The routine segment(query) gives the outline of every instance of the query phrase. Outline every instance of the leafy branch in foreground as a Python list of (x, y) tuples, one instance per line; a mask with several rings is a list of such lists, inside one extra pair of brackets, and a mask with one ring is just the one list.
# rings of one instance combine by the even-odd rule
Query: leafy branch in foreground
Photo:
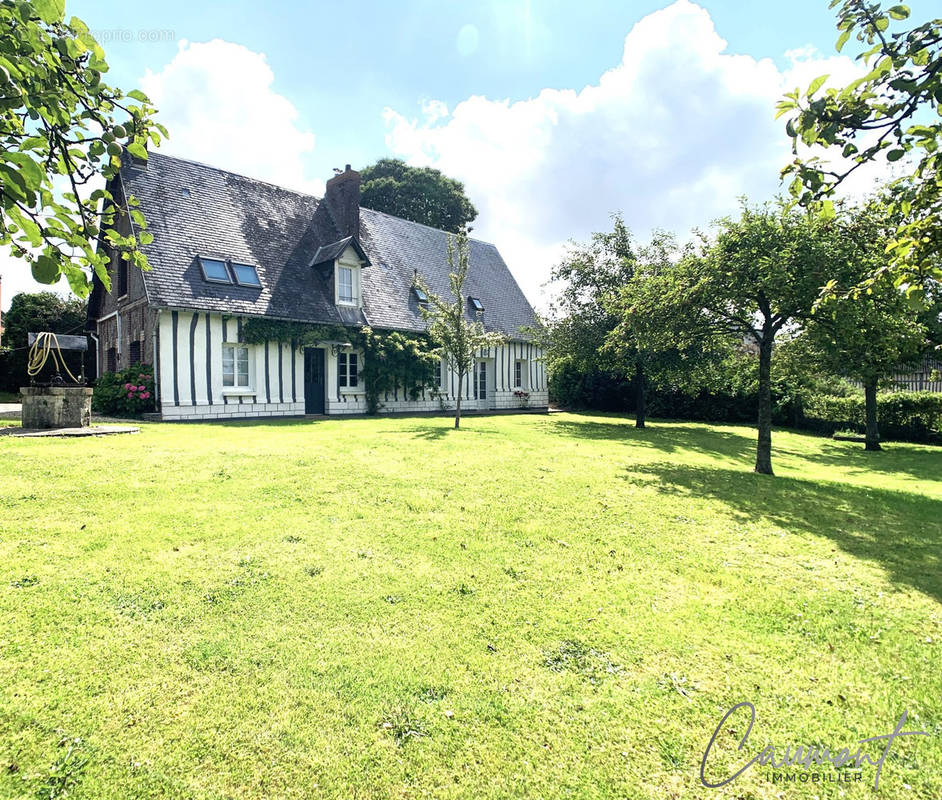
[[(52, 285), (64, 274), (76, 295), (85, 296), (89, 291), (92, 272), (109, 288), (108, 250), (144, 269), (148, 263), (139, 246), (151, 242), (152, 236), (142, 230), (147, 226), (132, 197), (126, 198), (126, 208), (117, 208), (111, 193), (102, 187), (91, 189), (95, 178), (111, 179), (118, 171), (125, 154), (146, 160), (148, 141), (157, 146), (167, 131), (152, 119), (156, 111), (142, 91), (135, 90), (125, 93), (102, 82), (108, 68), (103, 50), (80, 19), (64, 20), (64, 0), (37, 0), (31, 3), (0, 0), (0, 245), (8, 245), (12, 255), (30, 264), (35, 280)], [(117, 219), (126, 211), (132, 223), (125, 234), (117, 230)], [(95, 248), (96, 239), (108, 246)]]
[[(838, 7), (839, 52), (853, 35), (864, 49), (856, 57), (869, 71), (842, 89), (831, 88), (821, 91), (828, 75), (817, 77), (803, 95), (797, 90), (789, 94), (778, 104), (779, 116), (788, 115), (786, 130), (793, 141), (794, 161), (783, 170), (783, 177), (791, 175), (790, 193), (803, 205), (819, 204), (825, 215), (833, 215), (833, 206), (828, 198), (852, 173), (880, 159), (907, 164), (904, 175), (890, 183), (890, 212), (904, 217), (887, 247), (888, 263), (878, 267), (874, 278), (889, 272), (897, 286), (904, 286), (912, 296), (942, 278), (942, 228), (937, 224), (942, 210), (942, 121), (938, 118), (942, 97), (942, 19), (934, 19), (906, 30), (890, 31), (893, 22), (907, 20), (911, 12), (905, 5), (894, 5), (884, 11), (880, 4), (858, 0), (832, 0), (831, 7)], [(839, 149), (844, 160), (836, 168), (818, 156), (803, 158), (798, 155), (798, 145)], [(912, 166), (900, 161), (909, 155)]]

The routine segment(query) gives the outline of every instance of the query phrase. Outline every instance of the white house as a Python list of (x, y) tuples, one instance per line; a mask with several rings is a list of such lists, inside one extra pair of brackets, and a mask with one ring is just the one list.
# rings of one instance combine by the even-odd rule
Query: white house
[[(96, 280), (89, 306), (89, 329), (97, 344), (99, 374), (143, 362), (154, 366), (158, 411), (163, 419), (197, 419), (367, 412), (362, 354), (343, 336), (303, 348), (290, 341), (247, 342), (243, 332), (248, 320), (258, 318), (357, 330), (362, 328), (419, 333), (426, 327), (420, 310), (425, 297), (415, 288), (417, 275), (436, 293), (449, 295), (446, 232), (360, 207), (360, 176), (349, 168), (329, 180), (323, 200), (199, 163), (153, 153), (146, 162), (127, 163), (108, 187), (120, 209), (132, 195), (145, 215), (154, 241), (143, 248), (152, 269), (143, 273), (121, 262), (114, 268), (110, 293)], [(541, 350), (525, 332), (536, 321), (532, 309), (494, 245), (471, 239), (467, 315), (507, 337), (507, 344), (481, 352), (463, 390), (462, 407), (472, 409), (540, 408), (548, 405), (547, 378)], [(414, 400), (396, 392), (380, 397), (380, 412), (434, 411), (454, 408), (458, 377), (443, 363), (436, 383)], [(129, 215), (121, 215), (122, 226), (134, 228)]]

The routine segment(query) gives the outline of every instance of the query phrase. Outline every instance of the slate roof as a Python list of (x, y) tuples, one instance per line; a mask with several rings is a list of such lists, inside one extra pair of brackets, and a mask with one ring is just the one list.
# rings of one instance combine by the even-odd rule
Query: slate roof
[[(318, 251), (343, 239), (328, 213), (315, 214), (320, 202), (318, 198), (192, 161), (151, 152), (146, 167), (126, 163), (120, 176), (127, 192), (137, 198), (155, 240), (143, 248), (152, 269), (144, 273), (148, 301), (153, 307), (186, 309), (318, 323), (367, 324), (377, 328), (419, 331), (425, 327), (412, 286), (416, 269), (436, 294), (449, 295), (446, 232), (361, 207), (359, 241), (371, 264), (361, 269), (363, 311), (351, 314), (335, 307), (332, 287), (311, 264)], [(485, 306), (484, 327), (521, 340), (520, 328), (535, 323), (535, 314), (494, 245), (471, 239), (466, 295), (479, 297)], [(263, 288), (205, 283), (195, 256), (221, 257), (256, 265)]]

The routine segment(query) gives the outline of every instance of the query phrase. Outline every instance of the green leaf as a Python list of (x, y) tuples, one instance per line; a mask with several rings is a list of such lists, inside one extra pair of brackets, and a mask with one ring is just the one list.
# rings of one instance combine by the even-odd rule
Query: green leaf
[(889, 162), (893, 162), (897, 161), (902, 158), (905, 154), (905, 150), (901, 149), (892, 149), (887, 154), (887, 159)]
[(910, 9), (904, 5), (897, 5), (888, 9), (888, 14), (896, 20), (902, 20), (908, 18), (910, 15)]
[(63, 20), (65, 9), (65, 0), (32, 0), (32, 5), (45, 23), (50, 24)]
[(130, 142), (126, 147), (127, 151), (133, 156), (146, 162), (148, 155), (146, 148), (138, 141)]
[(839, 37), (836, 44), (836, 48), (837, 52), (841, 51), (848, 40), (850, 36), (850, 30), (845, 30)]
[(2, 154), (1, 158), (8, 162), (17, 166), (22, 177), (26, 188), (34, 190), (38, 190), (41, 186), (45, 177), (45, 173), (41, 166), (35, 161), (28, 154), (15, 151), (9, 151)]
[(80, 268), (68, 262), (63, 270), (72, 291), (80, 297), (86, 297), (89, 291), (89, 282), (86, 273)]
[(8, 210), (8, 214), (19, 224), (30, 243), (34, 247), (39, 247), (42, 243), (42, 237), (41, 230), (38, 224), (26, 214), (22, 213), (18, 207), (14, 206)]
[(137, 89), (133, 89), (127, 93), (127, 96), (140, 102), (144, 103), (149, 102), (149, 97), (141, 91)]
[(833, 219), (836, 215), (833, 201), (829, 200), (823, 200), (820, 206), (820, 217), (825, 220)]
[(812, 97), (817, 90), (825, 83), (829, 76), (827, 73), (823, 75), (819, 76), (813, 80), (805, 94), (806, 97)]
[(58, 280), (60, 272), (58, 262), (53, 258), (46, 254), (41, 254), (32, 265), (31, 269), (33, 278), (39, 283), (48, 284), (54, 284)]

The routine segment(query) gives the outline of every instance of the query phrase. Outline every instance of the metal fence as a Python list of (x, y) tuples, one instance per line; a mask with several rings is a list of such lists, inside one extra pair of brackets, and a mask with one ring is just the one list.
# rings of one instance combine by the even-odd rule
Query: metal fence
[(927, 357), (921, 365), (913, 371), (892, 376), (892, 380), (896, 383), (900, 390), (911, 391), (942, 392), (942, 361)]

